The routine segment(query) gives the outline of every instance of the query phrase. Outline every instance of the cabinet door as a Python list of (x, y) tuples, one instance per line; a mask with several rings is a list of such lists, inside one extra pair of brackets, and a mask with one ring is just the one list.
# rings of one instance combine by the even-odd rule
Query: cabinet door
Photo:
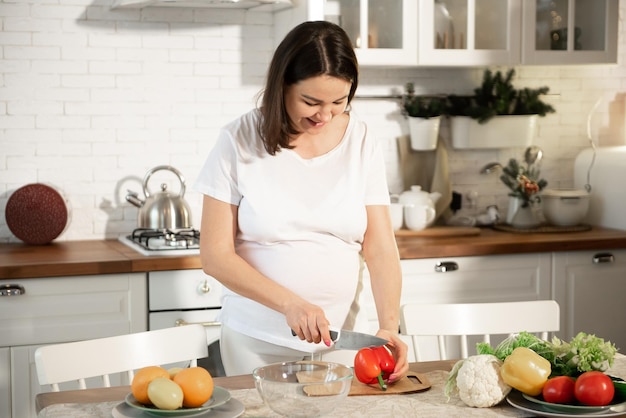
[[(34, 351), (39, 345), (97, 338), (147, 330), (147, 294), (145, 273), (103, 275), (11, 280), (10, 283), (22, 286), (25, 290), (24, 295), (4, 297), (0, 306), (0, 345), (5, 346), (0, 354), (0, 389), (7, 375), (10, 379), (10, 387), (0, 395), (9, 397), (9, 401), (0, 404), (0, 416), (20, 418), (35, 417), (34, 396), (43, 390), (38, 384), (34, 362)], [(66, 384), (62, 389), (76, 389), (77, 385)], [(1, 414), (6, 406), (12, 410), (12, 414)], [(4, 359), (9, 352), (9, 360)]]
[(531, 0), (523, 2), (523, 27), (524, 35), (523, 64), (578, 64), (601, 63), (617, 63), (617, 53), (619, 2), (615, 0)]
[(611, 341), (622, 351), (626, 348), (626, 334), (624, 330), (624, 318), (626, 318), (626, 304), (623, 299), (626, 294), (626, 250), (567, 252), (554, 254), (554, 295), (561, 308), (561, 328), (560, 337), (568, 340), (572, 338), (579, 332), (590, 333)]
[(416, 47), (417, 31), (415, 23), (417, 19), (417, 2), (409, 0), (326, 0), (324, 8), (324, 19), (338, 24), (347, 32), (353, 43), (360, 65), (371, 66), (417, 65), (417, 51)]
[(38, 382), (34, 360), (34, 352), (38, 346), (11, 347), (11, 395), (13, 407), (13, 417), (35, 418), (37, 416), (35, 404), (35, 394), (43, 391)]
[(417, 64), (417, 14), (418, 2), (414, 0), (304, 0), (295, 3), (293, 8), (275, 13), (274, 19), (275, 26), (274, 33), (276, 46), (281, 42), (287, 32), (299, 23), (309, 20), (327, 20), (338, 24), (346, 31), (352, 41), (360, 66), (408, 66)]
[(11, 378), (10, 369), (10, 350), (7, 346), (6, 348), (0, 348), (0, 417), (11, 417), (11, 403), (10, 376)]
[(11, 280), (6, 282), (21, 286), (25, 289), (24, 295), (4, 297), (0, 306), (0, 333), (3, 337), (0, 341), (0, 346), (13, 346), (33, 344), (54, 343), (102, 337), (147, 330), (147, 306), (146, 273), (141, 273)]
[(419, 0), (418, 61), (420, 65), (463, 66), (486, 65), (509, 65), (518, 64), (521, 59), (521, 9), (520, 0)]

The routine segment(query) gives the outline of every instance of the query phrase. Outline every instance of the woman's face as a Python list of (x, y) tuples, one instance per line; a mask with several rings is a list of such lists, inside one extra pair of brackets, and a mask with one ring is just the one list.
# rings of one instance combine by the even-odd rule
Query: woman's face
[(332, 121), (333, 117), (344, 112), (347, 106), (347, 102), (351, 87), (351, 83), (342, 79), (326, 75), (322, 75), (303, 80), (286, 88), (285, 95), (286, 110), (292, 122), (301, 133), (318, 134)]

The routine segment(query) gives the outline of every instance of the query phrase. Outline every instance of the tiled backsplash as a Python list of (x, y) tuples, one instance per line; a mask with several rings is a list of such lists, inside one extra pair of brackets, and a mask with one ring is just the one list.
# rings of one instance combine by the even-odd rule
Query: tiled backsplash
[[(272, 14), (239, 10), (146, 8), (142, 10), (111, 10), (106, 0), (0, 1), (0, 18), (2, 23), (0, 69), (0, 242), (16, 242), (3, 217), (9, 195), (24, 184), (42, 182), (56, 186), (67, 198), (72, 211), (69, 227), (59, 240), (114, 238), (135, 228), (138, 209), (125, 201), (127, 188), (142, 193), (143, 174), (155, 166), (169, 164), (180, 170), (187, 179), (187, 200), (192, 207), (193, 223), (199, 225), (202, 197), (189, 190), (222, 125), (255, 105), (255, 95), (260, 91), (272, 48)], [(543, 175), (554, 188), (572, 186), (574, 157), (587, 145), (587, 114), (599, 97), (603, 101), (591, 120), (592, 133), (600, 145), (624, 144), (624, 97), (626, 70), (621, 66), (516, 67), (515, 87), (550, 86), (550, 95), (544, 98), (556, 107), (556, 113), (540, 119), (536, 144), (544, 149)], [(362, 69), (359, 96), (400, 94), (405, 83), (412, 80), (423, 93), (468, 93), (480, 83), (484, 68), (464, 69)], [(492, 203), (506, 209), (507, 191), (495, 175), (481, 175), (478, 170), (491, 160), (506, 163), (510, 157), (522, 158), (523, 149), (489, 150), (455, 150), (448, 147), (450, 175), (454, 190), (464, 195), (477, 191), (479, 211)], [(398, 194), (404, 188), (399, 178), (396, 138), (409, 132), (397, 99), (355, 99), (353, 109), (367, 119), (372, 133), (381, 140), (386, 151), (390, 189)], [(620, 17), (620, 46), (626, 46), (623, 23)], [(620, 16), (625, 12), (626, 0), (620, 0)], [(445, 122), (441, 137), (449, 144)], [(169, 189), (178, 190), (175, 178)], [(155, 178), (152, 188), (157, 188), (160, 180)], [(624, 63), (623, 51), (618, 61)]]

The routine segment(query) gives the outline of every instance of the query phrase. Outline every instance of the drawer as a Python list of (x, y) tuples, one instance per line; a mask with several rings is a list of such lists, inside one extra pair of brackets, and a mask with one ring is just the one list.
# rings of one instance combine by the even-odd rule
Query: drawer
[(189, 324), (194, 323), (199, 323), (204, 325), (207, 335), (207, 340), (208, 344), (218, 340), (220, 336), (221, 326), (217, 318), (221, 309), (208, 309), (206, 310), (177, 311), (153, 312), (149, 314), (149, 329), (154, 330), (172, 327), (185, 323)]
[(149, 310), (154, 311), (178, 309), (190, 309), (217, 308), (221, 307), (222, 285), (214, 278), (205, 274), (202, 270), (198, 269), (192, 270), (177, 270), (152, 272), (148, 273), (148, 278)]
[(16, 296), (0, 296), (0, 346), (13, 346), (62, 342), (111, 336), (145, 330), (147, 317), (146, 300), (146, 282), (145, 273), (63, 277), (13, 280), (4, 280), (2, 284), (13, 284), (23, 287), (24, 294)]

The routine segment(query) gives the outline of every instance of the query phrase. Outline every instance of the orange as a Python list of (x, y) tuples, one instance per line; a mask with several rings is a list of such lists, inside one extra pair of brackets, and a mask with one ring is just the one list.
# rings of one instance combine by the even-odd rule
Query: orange
[(201, 367), (192, 367), (181, 370), (174, 376), (173, 381), (181, 387), (183, 392), (183, 407), (199, 407), (211, 398), (214, 388), (213, 380), (211, 374), (205, 369)]
[(170, 376), (167, 370), (159, 366), (149, 366), (138, 370), (134, 376), (131, 385), (131, 390), (133, 395), (137, 401), (143, 404), (150, 405), (151, 402), (148, 396), (148, 385), (153, 380), (161, 377), (169, 379)]

